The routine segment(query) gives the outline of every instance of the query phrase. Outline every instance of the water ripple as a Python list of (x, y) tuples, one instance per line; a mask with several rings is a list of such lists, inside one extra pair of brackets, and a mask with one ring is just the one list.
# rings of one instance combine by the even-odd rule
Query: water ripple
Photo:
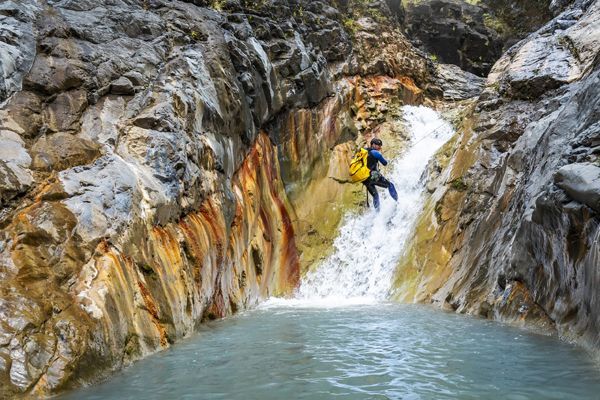
[(322, 310), (311, 308), (288, 307), (263, 309), (206, 325), (197, 336), (171, 349), (141, 361), (104, 384), (74, 393), (66, 399), (327, 399), (333, 398), (356, 399), (593, 399), (600, 390), (600, 376), (591, 360), (579, 349), (551, 338), (530, 334), (492, 322), (439, 312), (425, 307), (381, 304)]

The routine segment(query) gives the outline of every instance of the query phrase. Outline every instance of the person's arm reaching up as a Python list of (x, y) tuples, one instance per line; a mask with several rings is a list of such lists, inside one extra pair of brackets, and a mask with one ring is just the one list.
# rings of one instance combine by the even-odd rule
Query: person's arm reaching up
[(375, 150), (371, 150), (371, 154), (383, 165), (385, 166), (389, 163), (387, 161), (379, 151)]

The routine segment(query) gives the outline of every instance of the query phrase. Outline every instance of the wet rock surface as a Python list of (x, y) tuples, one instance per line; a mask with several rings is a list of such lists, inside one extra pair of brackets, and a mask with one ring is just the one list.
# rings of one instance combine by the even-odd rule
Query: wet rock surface
[(564, 166), (560, 168), (555, 176), (555, 181), (556, 185), (565, 190), (570, 197), (588, 206), (597, 212), (600, 211), (600, 166), (590, 163), (577, 163)]
[(575, 3), (551, 21), (507, 52), (495, 65), (478, 100), (466, 108), (458, 125), (460, 133), (445, 168), (430, 186), (433, 192), (409, 250), (411, 261), (404, 263), (398, 271), (398, 298), (432, 302), (457, 311), (477, 314), (557, 333), (565, 339), (577, 341), (596, 351), (600, 327), (597, 298), (600, 222), (598, 211), (598, 160), (600, 66), (596, 41), (600, 36), (600, 1)]
[[(598, 259), (598, 40), (599, 2), (583, 1), (555, 6), (560, 15), (499, 58), (486, 82), (453, 66), (434, 64), (425, 52), (415, 49), (402, 34), (403, 8), (393, 1), (85, 1), (60, 0), (45, 3), (8, 1), (0, 5), (0, 206), (0, 397), (50, 395), (91, 381), (189, 335), (202, 321), (221, 317), (253, 305), (264, 296), (289, 294), (297, 284), (301, 270), (319, 260), (310, 248), (320, 248), (338, 225), (345, 208), (327, 209), (336, 198), (349, 207), (358, 205), (356, 193), (343, 182), (344, 164), (355, 146), (375, 135), (400, 142), (399, 106), (430, 101), (426, 97), (459, 102), (461, 137), (446, 147), (428, 187), (432, 193), (415, 247), (427, 250), (427, 257), (417, 257), (402, 294), (409, 300), (432, 301), (452, 309), (559, 330), (562, 335), (593, 340), (599, 328), (594, 292)], [(479, 44), (494, 37), (467, 27), (458, 15), (473, 51), (488, 54)], [(486, 70), (493, 61), (467, 55), (465, 67)]]
[(437, 85), (433, 84), (428, 87), (428, 94), (435, 96), (440, 94), (443, 99), (449, 101), (456, 101), (469, 99), (480, 95), (484, 87), (485, 79), (463, 70), (452, 64), (436, 64), (436, 78), (435, 82)]
[[(560, 4), (546, 0), (527, 1), (519, 0), (488, 0), (476, 1), (454, 0), (436, 0), (414, 1), (410, 0), (405, 2), (404, 26), (408, 36), (415, 45), (429, 53), (439, 62), (457, 65), (462, 69), (482, 77), (486, 77), (491, 68), (501, 55), (526, 36), (542, 27), (557, 14), (562, 12), (572, 1), (565, 1)], [(565, 28), (571, 25), (568, 20), (558, 19), (554, 21)]]
[(482, 0), (479, 4), (486, 7), (487, 11), (484, 15), (484, 22), (491, 28), (497, 31), (503, 43), (504, 50), (507, 50), (520, 40), (524, 38), (532, 32), (537, 30), (566, 8), (573, 1), (567, 0), (536, 0), (532, 1), (528, 0)]
[(502, 53), (502, 42), (497, 32), (485, 24), (484, 17), (488, 9), (484, 6), (458, 0), (428, 0), (424, 1), (407, 2), (405, 24), (407, 34), (416, 45), (431, 54), (441, 62), (456, 65), (465, 70), (480, 76), (485, 76)]
[[(0, 5), (2, 74), (0, 78), (0, 280), (0, 397), (49, 395), (89, 382), (191, 334), (199, 323), (250, 307), (269, 295), (288, 295), (298, 283), (303, 251), (295, 240), (311, 231), (316, 208), (299, 195), (310, 185), (312, 176), (326, 170), (328, 175), (312, 190), (327, 187), (331, 196), (347, 193), (348, 188), (337, 181), (359, 132), (351, 105), (358, 101), (357, 76), (375, 75), (375, 96), (394, 95), (397, 102), (417, 102), (436, 71), (428, 57), (408, 44), (397, 23), (400, 11), (381, 0), (364, 7), (363, 2), (289, 1), (254, 2), (238, 1), (119, 1), (81, 2), (62, 0), (49, 2), (6, 2)], [(370, 109), (363, 129), (374, 129), (378, 118)], [(329, 224), (334, 230), (343, 212), (341, 207)]]
[[(526, 40), (519, 43), (511, 48), (498, 62), (490, 73), (488, 82), (499, 90), (501, 94), (505, 93), (510, 97), (530, 100), (534, 100), (549, 91), (560, 87), (565, 84), (581, 79), (583, 75), (588, 74), (596, 58), (600, 38), (597, 33), (598, 25), (597, 16), (598, 4), (594, 2), (585, 2), (573, 6), (533, 34)], [(547, 56), (552, 53), (552, 57)]]

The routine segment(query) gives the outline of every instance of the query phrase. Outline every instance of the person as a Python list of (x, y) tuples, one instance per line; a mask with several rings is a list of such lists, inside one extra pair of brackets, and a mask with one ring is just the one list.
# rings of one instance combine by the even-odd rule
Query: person
[(397, 201), (398, 199), (397, 193), (395, 187), (392, 182), (391, 182), (384, 177), (379, 170), (379, 163), (385, 166), (389, 163), (382, 155), (381, 151), (383, 144), (381, 139), (373, 138), (370, 143), (370, 147), (368, 149), (367, 166), (370, 172), (369, 178), (362, 182), (366, 186), (368, 193), (370, 193), (373, 198), (373, 203), (376, 210), (379, 210), (380, 202), (377, 186), (387, 188), (392, 198)]

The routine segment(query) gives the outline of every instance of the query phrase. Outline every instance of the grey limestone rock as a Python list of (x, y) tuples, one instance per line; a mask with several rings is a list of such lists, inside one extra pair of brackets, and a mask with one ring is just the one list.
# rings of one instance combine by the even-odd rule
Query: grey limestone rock
[[(468, 184), (457, 210), (455, 205), (456, 193), (446, 186), (439, 186), (434, 196), (443, 200), (438, 205), (451, 207), (456, 214), (451, 226), (456, 231), (457, 249), (449, 264), (452, 275), (433, 296), (435, 302), (444, 304), (451, 300), (452, 307), (462, 312), (484, 313), (488, 316), (520, 324), (527, 320), (546, 331), (557, 331), (561, 337), (580, 342), (596, 352), (600, 328), (600, 303), (597, 295), (600, 225), (599, 221), (600, 173), (598, 145), (600, 136), (600, 48), (595, 44), (600, 34), (600, 1), (594, 1), (585, 5), (577, 1), (555, 19), (510, 49), (495, 65), (470, 117), (473, 124), (473, 135), (465, 146), (474, 145), (467, 153), (474, 160), (459, 178)], [(525, 316), (517, 312), (522, 306), (535, 312)], [(574, 21), (568, 24), (557, 23), (557, 19)], [(449, 164), (465, 161), (458, 158)], [(465, 155), (462, 148), (456, 154)]]
[(29, 169), (32, 159), (26, 150), (24, 141), (16, 133), (6, 130), (0, 130), (0, 206), (13, 197), (29, 188), (33, 182), (33, 177)]
[[(487, 86), (493, 85), (498, 86), (501, 92), (516, 98), (529, 99), (536, 99), (549, 91), (578, 80), (589, 71), (595, 60), (600, 43), (600, 3), (596, 1), (584, 11), (580, 9), (569, 9), (531, 35), (528, 39), (520, 42), (503, 55), (493, 68), (488, 77)], [(555, 23), (562, 18), (572, 20), (573, 24), (565, 29)]]
[(486, 10), (480, 6), (457, 0), (427, 0), (415, 2), (407, 2), (405, 22), (407, 34), (412, 41), (419, 47), (438, 58), (440, 62), (456, 65), (465, 70), (484, 77), (497, 59), (501, 56), (502, 48), (502, 43), (497, 32), (487, 26), (484, 22), (484, 14)]
[(22, 1), (5, 1), (0, 4), (0, 103), (13, 93), (21, 89), (23, 77), (28, 73), (36, 54), (36, 39), (34, 35), (34, 21), (36, 14), (41, 8), (37, 2), (32, 0)]
[[(0, 242), (0, 398), (22, 393), (51, 394), (68, 386), (85, 383), (185, 336), (208, 315), (225, 315), (275, 289), (277, 274), (285, 272), (290, 291), (298, 275), (290, 206), (286, 202), (279, 161), (291, 156), (311, 165), (323, 155), (321, 150), (289, 155), (273, 145), (278, 137), (299, 141), (299, 152), (336, 144), (349, 128), (350, 73), (401, 75), (424, 85), (431, 71), (424, 56), (413, 48), (400, 33), (385, 0), (369, 3), (393, 24), (388, 26), (371, 18), (359, 27), (370, 31), (353, 39), (344, 24), (344, 14), (333, 1), (288, 0), (211, 2), (207, 1), (24, 0), (0, 2)], [(246, 279), (246, 244), (257, 240), (270, 247), (262, 284), (249, 275), (242, 289), (239, 277)], [(287, 131), (288, 121), (297, 121), (297, 128)], [(162, 275), (154, 270), (163, 263), (167, 267)], [(366, 68), (361, 68), (357, 56), (360, 52)]]
[(112, 82), (110, 86), (110, 93), (118, 95), (133, 95), (135, 92), (133, 84), (131, 80), (126, 77), (120, 77), (120, 78)]
[(442, 91), (442, 95), (445, 100), (453, 101), (466, 99), (479, 96), (484, 87), (485, 79), (461, 69), (457, 66), (452, 64), (436, 64), (436, 82)]
[(564, 166), (559, 169), (555, 176), (555, 183), (569, 194), (569, 196), (578, 201), (587, 205), (595, 211), (600, 213), (600, 166), (589, 163), (578, 163)]

